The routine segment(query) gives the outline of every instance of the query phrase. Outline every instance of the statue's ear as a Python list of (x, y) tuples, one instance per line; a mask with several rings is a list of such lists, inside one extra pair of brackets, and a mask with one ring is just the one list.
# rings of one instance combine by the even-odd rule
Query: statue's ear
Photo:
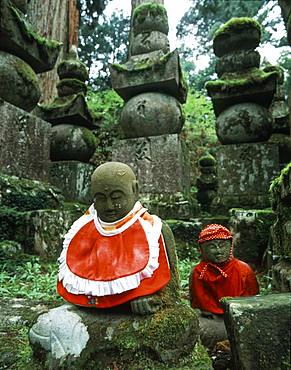
[(133, 180), (132, 185), (133, 193), (134, 193), (137, 198), (138, 196), (138, 191), (139, 189), (138, 185), (138, 181), (137, 180)]

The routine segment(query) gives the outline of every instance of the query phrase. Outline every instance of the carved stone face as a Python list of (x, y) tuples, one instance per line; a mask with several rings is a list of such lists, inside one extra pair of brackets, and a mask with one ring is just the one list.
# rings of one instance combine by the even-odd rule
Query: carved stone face
[(225, 262), (229, 259), (231, 247), (231, 240), (217, 239), (216, 240), (212, 240), (206, 241), (200, 245), (203, 259), (208, 262), (217, 263), (221, 263)]
[(105, 222), (113, 222), (121, 219), (127, 215), (132, 209), (137, 199), (137, 183), (134, 175), (131, 169), (124, 164), (116, 162), (110, 162), (98, 167), (92, 176), (91, 186), (92, 192), (94, 195), (94, 206), (100, 219)]

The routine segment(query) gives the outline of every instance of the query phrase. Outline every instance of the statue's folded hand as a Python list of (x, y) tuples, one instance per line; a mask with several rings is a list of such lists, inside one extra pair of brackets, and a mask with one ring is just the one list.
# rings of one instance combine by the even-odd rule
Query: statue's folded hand
[(161, 302), (157, 297), (153, 296), (148, 296), (144, 297), (141, 297), (134, 300), (130, 302), (132, 312), (135, 314), (141, 315), (145, 315), (154, 313), (159, 310), (161, 306)]

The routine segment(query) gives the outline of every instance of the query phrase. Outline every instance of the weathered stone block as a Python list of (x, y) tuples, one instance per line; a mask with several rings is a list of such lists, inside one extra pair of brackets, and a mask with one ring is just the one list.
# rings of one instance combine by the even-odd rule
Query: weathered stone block
[(50, 142), (51, 128), (50, 124), (10, 104), (0, 100), (0, 166), (3, 173), (44, 181), (47, 181)]
[(92, 201), (92, 197), (90, 192), (90, 188), (91, 176), (95, 168), (89, 164), (76, 161), (61, 161), (57, 162), (52, 162), (50, 165), (50, 182), (61, 190), (66, 200), (71, 201), (79, 202), (83, 203), (88, 204)]
[(222, 303), (225, 311), (224, 316), (226, 326), (230, 340), (235, 370), (249, 370), (254, 369), (267, 370), (271, 369), (276, 370), (288, 369), (290, 362), (290, 347), (291, 343), (290, 328), (291, 306), (291, 297), (289, 293), (287, 294), (271, 294), (263, 296), (258, 296), (246, 298), (224, 299)]
[(84, 94), (76, 94), (68, 97), (58, 98), (57, 97), (51, 105), (43, 106), (38, 106), (35, 111), (35, 114), (41, 118), (49, 122), (53, 125), (62, 124), (62, 123), (66, 124), (67, 123), (75, 125), (84, 126), (91, 129), (94, 128), (93, 121), (93, 117), (88, 109)]
[(224, 73), (235, 72), (241, 70), (243, 70), (254, 67), (259, 68), (260, 64), (260, 55), (258, 51), (254, 50), (240, 50), (227, 54), (222, 57), (217, 59), (216, 63), (215, 70), (220, 78)]
[(268, 140), (272, 132), (272, 124), (273, 118), (268, 110), (260, 105), (251, 103), (242, 103), (240, 104), (236, 104), (224, 110), (216, 119), (216, 131), (219, 141), (223, 144), (235, 144), (253, 142), (260, 142)]
[(281, 166), (283, 166), (291, 161), (291, 136), (281, 133), (273, 133), (268, 141), (270, 143), (274, 143), (278, 145), (279, 151), (279, 162)]
[(110, 70), (113, 89), (126, 101), (136, 95), (147, 92), (158, 91), (172, 96), (182, 103), (185, 103), (187, 95), (187, 86), (183, 78), (178, 53), (176, 50), (163, 56), (158, 60), (148, 62), (148, 58), (143, 61), (139, 60), (135, 65), (128, 64), (120, 65), (113, 64), (110, 66)]
[(276, 145), (267, 143), (254, 143), (252, 144), (229, 145), (218, 147), (216, 153), (218, 181), (218, 204), (231, 208), (237, 207), (242, 208), (264, 208), (268, 207), (268, 193), (270, 182), (279, 174), (279, 167), (278, 148)]
[(280, 257), (287, 257), (291, 258), (291, 210), (290, 206), (285, 206), (281, 205), (276, 209), (277, 216), (275, 221), (271, 228), (270, 248), (274, 261)]
[(263, 257), (268, 245), (270, 228), (275, 218), (274, 212), (270, 209), (259, 210), (251, 209), (247, 210), (243, 209), (230, 209), (230, 215), (229, 226), (232, 232), (234, 239), (234, 256), (248, 263), (254, 267), (258, 268), (262, 267)]
[(32, 67), (36, 73), (44, 72), (52, 69), (55, 64), (61, 47), (61, 43), (54, 41), (50, 41), (32, 31), (26, 20), (16, 8), (11, 4), (9, 0), (0, 0), (0, 7), (1, 11), (0, 18), (0, 41), (1, 49), (17, 56), (22, 59)]
[(127, 164), (132, 168), (136, 175), (139, 183), (139, 189), (141, 194), (170, 194), (178, 192), (182, 192), (189, 193), (190, 188), (189, 167), (188, 168), (189, 161), (188, 152), (184, 142), (177, 134), (171, 135), (154, 136), (143, 138), (129, 139), (123, 140), (117, 143), (113, 151), (112, 156), (113, 160), (118, 160)]
[(141, 33), (134, 37), (133, 38), (130, 46), (131, 48), (131, 55), (135, 55), (149, 53), (156, 50), (161, 50), (165, 53), (168, 53), (170, 51), (170, 47), (167, 35), (161, 32), (157, 31), (151, 31), (147, 32)]
[(188, 358), (192, 354), (198, 335), (198, 320), (195, 312), (189, 307), (179, 304), (164, 309), (154, 314), (143, 317), (118, 313), (118, 310), (105, 310), (97, 312), (93, 309), (84, 309), (66, 304), (39, 316), (37, 321), (31, 329), (29, 335), (35, 358), (41, 359), (42, 367), (51, 363), (52, 368), (58, 368), (61, 364), (63, 369), (104, 369), (116, 367), (122, 369), (141, 369), (145, 368), (153, 370), (157, 369), (164, 370), (172, 368), (182, 369), (193, 368), (193, 356), (192, 361)]
[(132, 138), (154, 136), (179, 133), (181, 130), (184, 123), (184, 117), (182, 111), (181, 105), (174, 97), (156, 92), (149, 92), (147, 93), (139, 94), (128, 101), (123, 108), (120, 119), (120, 124), (126, 138)]

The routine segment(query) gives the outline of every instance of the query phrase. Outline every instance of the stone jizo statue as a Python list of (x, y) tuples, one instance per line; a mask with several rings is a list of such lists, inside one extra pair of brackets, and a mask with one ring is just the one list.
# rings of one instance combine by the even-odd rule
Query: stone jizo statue
[(57, 287), (59, 294), (67, 301), (80, 306), (93, 307), (99, 309), (116, 307), (129, 308), (133, 313), (143, 315), (152, 313), (178, 299), (178, 279), (174, 241), (170, 228), (154, 215), (150, 215), (138, 200), (138, 186), (136, 178), (130, 167), (125, 164), (117, 162), (108, 162), (98, 167), (92, 175), (91, 186), (94, 202), (85, 214), (74, 223), (64, 239), (63, 250), (59, 259), (60, 264)]
[(217, 224), (210, 224), (201, 231), (198, 242), (200, 244), (202, 260), (193, 270), (190, 279), (190, 298), (192, 307), (201, 309), (203, 311), (210, 312), (217, 315), (223, 314), (223, 310), (220, 305), (220, 300), (224, 297), (253, 296), (259, 293), (258, 284), (254, 273), (248, 264), (235, 258), (232, 253), (233, 251), (233, 238), (229, 230), (224, 226)]
[(191, 272), (189, 284), (190, 296), (190, 303), (193, 308), (198, 309), (199, 315), (200, 335), (201, 341), (208, 349), (212, 351), (217, 342), (221, 342), (228, 339), (223, 316), (223, 310), (219, 301), (224, 297), (250, 296), (258, 294), (259, 290), (257, 281), (254, 273), (248, 264), (233, 257), (233, 238), (229, 230), (224, 226), (217, 224), (209, 224), (200, 233), (198, 242), (200, 245), (202, 260)]

